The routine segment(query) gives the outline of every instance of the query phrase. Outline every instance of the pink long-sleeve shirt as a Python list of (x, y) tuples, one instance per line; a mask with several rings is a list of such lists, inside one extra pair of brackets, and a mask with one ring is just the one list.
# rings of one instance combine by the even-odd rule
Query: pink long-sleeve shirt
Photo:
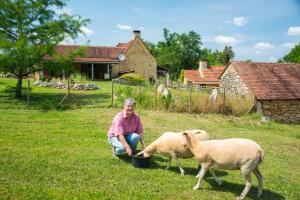
[(131, 133), (143, 134), (143, 129), (142, 124), (138, 115), (134, 113), (133, 114), (130, 118), (126, 117), (126, 113), (123, 111), (121, 112), (119, 112), (114, 118), (112, 122), (112, 124), (108, 132), (108, 136), (109, 138), (117, 136), (122, 134), (123, 135), (125, 136)]

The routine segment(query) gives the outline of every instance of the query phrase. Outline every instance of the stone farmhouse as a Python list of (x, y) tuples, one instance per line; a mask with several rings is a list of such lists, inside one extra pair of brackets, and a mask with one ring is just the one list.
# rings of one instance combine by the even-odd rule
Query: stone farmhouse
[(225, 89), (226, 95), (253, 96), (255, 100), (255, 107), (257, 111), (262, 113), (265, 116), (269, 117), (274, 120), (285, 123), (293, 123), (300, 124), (300, 64), (269, 63), (249, 62), (240, 62), (234, 61), (229, 63), (220, 77), (220, 88)]
[[(102, 80), (115, 78), (124, 73), (130, 72), (134, 72), (142, 75), (145, 79), (149, 80), (153, 79), (156, 80), (157, 74), (157, 64), (156, 60), (149, 51), (146, 47), (142, 40), (140, 31), (136, 30), (133, 33), (133, 39), (126, 43), (119, 43), (115, 46), (110, 47), (104, 46), (88, 46), (86, 54), (84, 57), (79, 57), (75, 59), (75, 68), (81, 73), (85, 74), (89, 80)], [(81, 46), (75, 45), (58, 45), (55, 50), (60, 54), (66, 54), (67, 52), (74, 51)], [(35, 78), (38, 79), (42, 76), (46, 74), (47, 76), (47, 72), (42, 71), (35, 74)], [(48, 56), (44, 59), (51, 61), (55, 59), (52, 57)]]
[(218, 87), (220, 83), (219, 76), (221, 75), (225, 68), (225, 66), (207, 66), (207, 62), (205, 61), (199, 61), (199, 66), (198, 70), (184, 70), (184, 84), (193, 85), (201, 88), (201, 87), (205, 88), (206, 87)]

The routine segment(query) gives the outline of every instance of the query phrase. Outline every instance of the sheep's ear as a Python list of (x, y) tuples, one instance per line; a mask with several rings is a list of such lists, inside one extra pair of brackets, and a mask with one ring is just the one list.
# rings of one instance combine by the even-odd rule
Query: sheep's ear
[(184, 132), (183, 133), (182, 132), (183, 136), (188, 136), (188, 133)]

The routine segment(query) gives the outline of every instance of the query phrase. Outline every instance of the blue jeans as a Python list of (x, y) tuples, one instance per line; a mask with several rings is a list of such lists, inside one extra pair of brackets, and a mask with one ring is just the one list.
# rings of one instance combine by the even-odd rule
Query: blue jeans
[[(111, 143), (114, 148), (116, 156), (117, 155), (121, 155), (125, 153), (126, 151), (125, 147), (124, 146), (119, 140), (117, 137), (111, 137), (113, 138), (109, 138), (110, 145)], [(140, 135), (136, 133), (132, 133), (125, 136), (126, 141), (131, 148), (134, 153), (136, 151), (137, 145), (140, 139)]]

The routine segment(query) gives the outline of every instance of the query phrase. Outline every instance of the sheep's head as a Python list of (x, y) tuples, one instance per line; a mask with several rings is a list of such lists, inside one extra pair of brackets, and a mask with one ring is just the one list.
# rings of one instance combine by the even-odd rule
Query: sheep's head
[(186, 141), (189, 147), (192, 147), (192, 143), (191, 138), (192, 138), (195, 136), (191, 133), (186, 131), (182, 133), (182, 134)]
[(147, 153), (149, 152), (145, 149), (141, 151), (137, 154), (138, 156), (143, 155), (143, 157), (148, 157), (152, 155), (153, 154)]
[(206, 131), (198, 129), (193, 129), (195, 130), (187, 130), (183, 132), (189, 133), (195, 135), (196, 138), (203, 141), (205, 140), (209, 140), (210, 138), (210, 137)]

